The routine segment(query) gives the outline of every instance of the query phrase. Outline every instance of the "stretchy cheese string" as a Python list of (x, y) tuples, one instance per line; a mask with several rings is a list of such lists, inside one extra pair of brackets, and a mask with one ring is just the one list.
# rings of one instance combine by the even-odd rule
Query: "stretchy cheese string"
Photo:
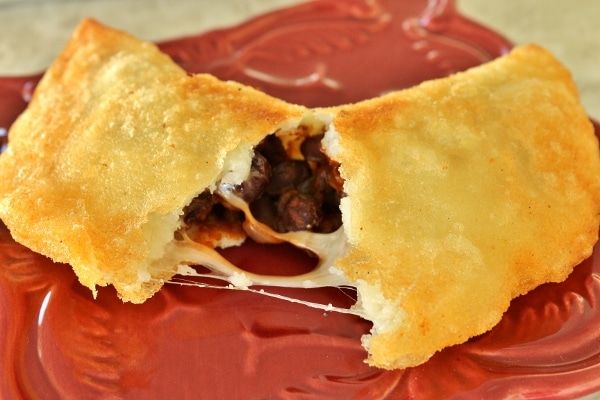
[[(327, 312), (336, 312), (346, 314), (355, 315), (367, 319), (365, 315), (358, 309), (353, 307), (349, 309), (333, 306), (331, 303), (327, 305), (313, 302), (306, 301), (291, 297), (275, 293), (269, 292), (263, 289), (253, 289), (248, 287), (244, 288), (231, 285), (225, 286), (213, 285), (206, 283), (182, 279), (183, 278), (176, 278), (166, 283), (168, 283), (183, 286), (188, 286), (214, 289), (227, 290), (247, 291), (256, 294), (274, 298), (281, 300), (304, 305)], [(216, 278), (212, 275), (200, 274), (193, 274), (193, 276), (203, 276), (212, 278)]]

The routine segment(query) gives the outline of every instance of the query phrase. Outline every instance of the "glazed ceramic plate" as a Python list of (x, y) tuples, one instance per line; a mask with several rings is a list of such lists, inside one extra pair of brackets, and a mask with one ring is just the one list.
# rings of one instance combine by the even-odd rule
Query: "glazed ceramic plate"
[[(515, 301), (495, 329), (464, 344), (445, 349), (421, 366), (407, 370), (385, 371), (366, 366), (359, 338), (370, 330), (370, 323), (353, 316), (321, 311), (248, 292), (169, 284), (143, 305), (121, 304), (112, 288), (101, 288), (97, 301), (92, 299), (89, 290), (79, 285), (69, 266), (56, 264), (13, 242), (6, 228), (0, 224), (0, 338), (0, 398), (8, 400), (35, 399), (317, 399), (492, 398), (570, 398), (600, 391), (600, 316), (597, 300), (600, 293), (600, 248), (563, 283), (544, 285)], [(334, 105), (364, 99), (481, 64), (508, 51), (510, 44), (501, 36), (457, 14), (452, 1), (400, 0), (361, 1), (355, 0), (319, 0), (263, 14), (235, 26), (160, 43), (160, 47), (190, 72), (210, 72), (221, 78), (244, 82), (286, 100), (312, 106)], [(313, 267), (313, 261), (292, 247), (266, 247), (250, 243), (223, 253), (245, 269), (264, 273), (297, 274)], [(24, 107), (38, 76), (0, 78), (0, 133)], [(355, 301), (353, 292), (330, 288), (305, 290), (280, 289), (279, 293), (346, 308)]]

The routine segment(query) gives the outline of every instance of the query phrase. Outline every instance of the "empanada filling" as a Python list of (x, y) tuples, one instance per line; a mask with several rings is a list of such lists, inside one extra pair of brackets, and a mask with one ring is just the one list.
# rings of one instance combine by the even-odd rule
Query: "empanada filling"
[[(248, 288), (252, 285), (307, 288), (324, 287), (356, 287), (357, 283), (351, 283), (342, 272), (334, 268), (334, 261), (346, 252), (347, 241), (342, 224), (340, 201), (344, 196), (343, 181), (338, 172), (338, 163), (329, 159), (321, 147), (324, 130), (316, 132), (305, 126), (301, 126), (295, 130), (271, 134), (255, 147), (249, 174), (246, 180), (238, 185), (218, 183), (213, 191), (207, 189), (191, 201), (184, 210), (181, 228), (175, 235), (175, 239), (166, 253), (177, 255), (180, 265), (178, 272), (180, 278), (174, 277), (169, 283), (210, 287), (216, 286), (186, 280), (183, 276), (210, 278), (228, 282), (231, 289), (256, 290)], [(241, 269), (225, 258), (216, 248), (241, 244), (248, 237), (259, 243), (272, 245), (288, 243), (317, 258), (316, 266), (312, 271), (294, 276), (258, 274)], [(362, 311), (354, 306), (352, 310), (336, 309), (330, 305), (314, 304), (266, 292), (261, 288), (260, 293), (306, 304), (314, 307), (361, 315)]]
[[(330, 233), (339, 229), (342, 224), (339, 204), (343, 193), (343, 182), (339, 174), (337, 163), (329, 159), (321, 147), (322, 134), (310, 136), (306, 127), (301, 127), (296, 131), (286, 134), (285, 140), (275, 134), (268, 135), (255, 149), (248, 178), (241, 184), (232, 188), (220, 186), (214, 193), (207, 189), (195, 198), (184, 210), (183, 221), (185, 229), (194, 240), (208, 244), (214, 240), (216, 227), (223, 234), (233, 236), (240, 234), (245, 219), (244, 212), (237, 207), (238, 199), (232, 203), (231, 198), (236, 197), (244, 201), (255, 219), (277, 233), (304, 231), (323, 233)], [(294, 157), (295, 149), (299, 149), (300, 157)], [(284, 146), (284, 142), (288, 144), (288, 150)]]
[[(373, 322), (372, 333), (391, 331), (401, 323), (402, 315), (393, 303), (384, 298), (378, 285), (373, 285), (362, 280), (350, 281), (343, 271), (335, 267), (335, 261), (346, 255), (349, 245), (342, 221), (340, 203), (344, 200), (343, 181), (338, 170), (339, 164), (328, 157), (323, 147), (330, 151), (337, 151), (338, 135), (333, 125), (315, 124), (313, 120), (294, 129), (278, 131), (268, 136), (255, 147), (248, 177), (240, 184), (217, 182), (213, 189), (202, 192), (185, 207), (181, 220), (181, 227), (175, 234), (175, 239), (166, 246), (166, 255), (179, 265), (177, 273), (168, 283), (173, 284), (236, 290), (245, 290), (323, 310), (356, 315)], [(248, 238), (265, 245), (290, 244), (316, 258), (316, 266), (308, 272), (292, 276), (283, 274), (265, 275), (244, 270), (226, 258), (218, 249), (241, 244)], [(254, 287), (309, 288), (329, 287), (348, 288), (355, 292), (356, 303), (348, 309), (328, 304), (320, 304)], [(224, 286), (213, 283), (215, 279), (229, 284)]]

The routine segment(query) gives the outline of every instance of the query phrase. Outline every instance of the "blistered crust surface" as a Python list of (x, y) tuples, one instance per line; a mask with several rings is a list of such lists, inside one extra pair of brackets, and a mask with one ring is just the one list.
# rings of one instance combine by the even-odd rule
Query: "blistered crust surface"
[[(148, 265), (153, 258), (159, 258), (167, 241), (171, 240), (182, 208), (199, 192), (211, 185), (235, 163), (223, 164), (230, 152), (242, 160), (242, 167), (249, 166), (252, 146), (287, 121), (300, 118), (304, 111), (239, 84), (222, 82), (208, 75), (189, 76), (153, 45), (88, 20), (81, 24), (64, 50), (42, 79), (28, 108), (11, 128), (9, 149), (0, 159), (0, 216), (17, 240), (57, 261), (70, 263), (83, 284), (91, 288), (97, 285), (114, 284), (124, 299), (139, 302), (150, 296), (174, 271), (173, 266)], [(148, 268), (153, 275), (149, 282)]]
[(343, 202), (344, 224), (354, 249), (336, 264), (353, 280), (362, 280), (382, 287), (384, 296), (404, 313), (405, 318), (397, 330), (377, 335), (370, 339), (370, 363), (385, 368), (405, 367), (422, 363), (436, 351), (487, 331), (500, 320), (511, 299), (545, 282), (563, 280), (577, 263), (590, 255), (598, 233), (600, 198), (600, 165), (597, 140), (586, 114), (579, 104), (577, 92), (569, 74), (549, 53), (535, 46), (526, 46), (501, 59), (450, 78), (428, 82), (414, 88), (343, 108), (333, 122), (339, 141), (335, 150), (348, 196)]

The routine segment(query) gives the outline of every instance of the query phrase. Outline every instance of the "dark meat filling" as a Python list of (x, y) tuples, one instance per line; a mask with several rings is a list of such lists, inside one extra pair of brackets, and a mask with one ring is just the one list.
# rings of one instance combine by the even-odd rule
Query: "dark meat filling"
[[(337, 166), (322, 151), (320, 143), (323, 136), (319, 135), (305, 138), (301, 145), (300, 150), (304, 159), (300, 160), (290, 159), (281, 141), (276, 135), (269, 135), (256, 148), (248, 179), (236, 188), (237, 194), (247, 202), (254, 217), (275, 231), (281, 233), (304, 230), (322, 233), (330, 233), (341, 227), (341, 213), (339, 209), (340, 200), (343, 195), (343, 182), (339, 175)], [(205, 191), (193, 200), (185, 210), (184, 221), (187, 225), (197, 224), (223, 217), (223, 213), (228, 207), (219, 196)]]

